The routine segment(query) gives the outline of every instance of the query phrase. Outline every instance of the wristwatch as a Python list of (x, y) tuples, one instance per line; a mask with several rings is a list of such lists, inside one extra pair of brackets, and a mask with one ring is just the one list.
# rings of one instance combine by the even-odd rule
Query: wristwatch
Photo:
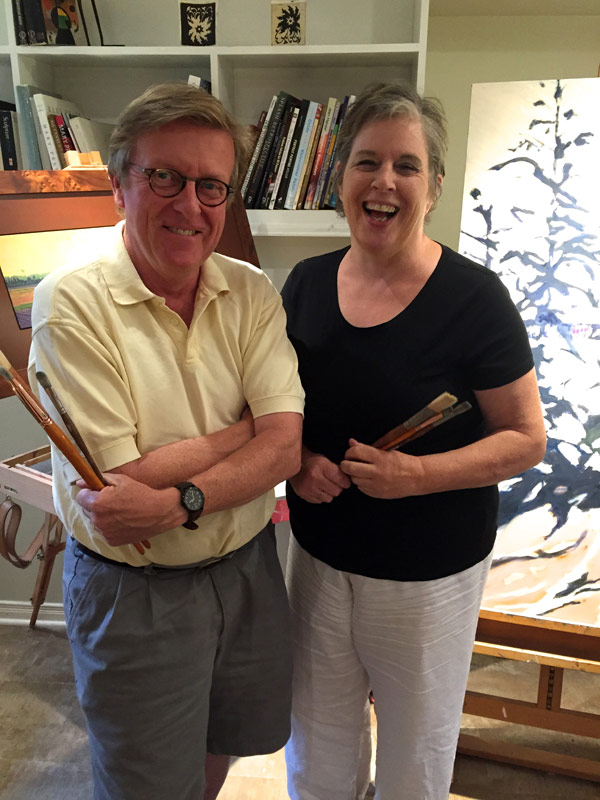
[(181, 504), (188, 513), (188, 519), (182, 526), (191, 530), (196, 530), (199, 526), (194, 522), (201, 514), (203, 510), (205, 501), (205, 496), (201, 489), (191, 482), (182, 482), (175, 485), (175, 488), (179, 490)]

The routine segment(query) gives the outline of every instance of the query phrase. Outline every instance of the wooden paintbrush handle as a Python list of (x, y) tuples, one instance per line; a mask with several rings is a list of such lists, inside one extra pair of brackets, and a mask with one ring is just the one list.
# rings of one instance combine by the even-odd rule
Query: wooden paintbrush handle
[[(104, 480), (98, 477), (88, 462), (84, 459), (68, 437), (63, 432), (61, 428), (49, 418), (49, 422), (43, 425), (46, 432), (49, 437), (86, 482), (91, 489), (100, 491), (108, 485)], [(145, 552), (145, 548), (150, 549), (150, 541), (144, 540), (140, 542), (133, 543), (137, 551), (143, 555)]]

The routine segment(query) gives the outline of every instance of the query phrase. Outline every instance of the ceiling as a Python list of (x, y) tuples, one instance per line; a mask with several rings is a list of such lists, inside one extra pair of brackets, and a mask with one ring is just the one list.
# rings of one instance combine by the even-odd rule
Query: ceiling
[(429, 0), (430, 16), (523, 16), (600, 15), (600, 0)]

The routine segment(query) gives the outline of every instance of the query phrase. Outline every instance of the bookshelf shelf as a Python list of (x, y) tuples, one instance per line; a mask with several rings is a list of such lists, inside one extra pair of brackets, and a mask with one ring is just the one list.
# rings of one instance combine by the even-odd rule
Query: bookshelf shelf
[[(148, 0), (141, 16), (137, 3), (99, 2), (98, 7), (106, 46), (102, 46), (91, 14), (86, 14), (91, 46), (23, 46), (16, 43), (11, 2), (4, 0), (4, 14), (0, 13), (0, 99), (14, 102), (14, 85), (31, 84), (72, 101), (86, 117), (112, 122), (128, 102), (153, 83), (169, 80), (185, 81), (192, 74), (212, 81), (212, 90), (244, 125), (254, 124), (275, 93), (281, 90), (326, 104), (329, 96), (344, 97), (375, 81), (402, 78), (423, 89), (429, 0), (331, 0), (308, 3), (306, 46), (270, 46), (270, 4), (262, 0), (220, 0), (217, 21), (217, 45), (210, 47), (181, 46), (178, 9), (171, 4)], [(349, 237), (346, 222), (332, 211), (249, 211), (248, 215), (263, 267), (267, 270), (293, 266), (299, 244), (303, 242), (302, 257), (327, 249), (340, 246), (340, 240)]]
[(346, 220), (330, 210), (316, 211), (303, 210), (299, 211), (279, 210), (268, 211), (264, 210), (248, 209), (247, 213), (253, 236), (267, 236), (326, 237), (349, 237), (349, 232)]

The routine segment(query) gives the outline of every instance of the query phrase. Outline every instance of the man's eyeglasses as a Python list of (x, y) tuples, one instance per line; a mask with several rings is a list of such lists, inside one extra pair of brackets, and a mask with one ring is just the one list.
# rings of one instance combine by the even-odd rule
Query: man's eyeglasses
[(194, 178), (183, 175), (173, 169), (163, 168), (145, 168), (130, 162), (129, 166), (134, 168), (147, 176), (151, 190), (156, 194), (162, 197), (174, 197), (182, 191), (188, 181), (194, 182), (197, 199), (205, 206), (214, 207), (218, 206), (225, 202), (230, 194), (234, 191), (233, 187), (216, 178)]

